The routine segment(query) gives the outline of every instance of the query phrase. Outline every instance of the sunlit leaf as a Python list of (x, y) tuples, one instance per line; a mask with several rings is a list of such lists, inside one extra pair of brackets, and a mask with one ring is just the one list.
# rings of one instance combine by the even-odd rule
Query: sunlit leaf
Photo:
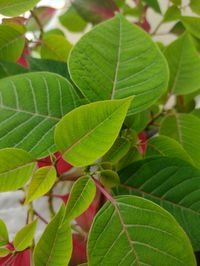
[(3, 220), (1, 218), (0, 221), (0, 246), (4, 246), (4, 245), (8, 244), (9, 240), (7, 228)]
[(1, 0), (0, 3), (0, 14), (1, 14), (5, 16), (16, 16), (21, 14), (28, 10), (29, 10), (35, 6), (40, 0)]

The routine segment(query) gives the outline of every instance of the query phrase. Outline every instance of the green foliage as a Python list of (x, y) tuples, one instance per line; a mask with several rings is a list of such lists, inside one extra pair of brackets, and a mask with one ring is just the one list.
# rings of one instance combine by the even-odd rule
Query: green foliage
[(48, 266), (55, 265), (64, 266), (68, 265), (71, 256), (72, 250), (72, 246), (71, 227), (65, 223), (63, 223), (63, 219), (65, 212), (64, 206), (62, 205), (59, 211), (56, 215), (47, 226), (39, 241), (36, 246), (34, 250), (34, 259), (35, 265), (40, 266)]
[(64, 219), (65, 223), (67, 221), (69, 222), (73, 220), (79, 216), (85, 211), (86, 211), (93, 200), (95, 196), (96, 192), (96, 187), (94, 183), (94, 182), (90, 176), (83, 176), (76, 181), (72, 187), (70, 194), (70, 196), (67, 202)]
[(42, 41), (41, 52), (41, 57), (45, 59), (50, 59), (62, 61), (67, 61), (68, 55), (72, 46), (67, 40), (64, 36), (55, 34), (47, 34), (49, 35), (45, 35)]
[(144, 197), (160, 205), (172, 214), (174, 215), (177, 220), (188, 234), (195, 250), (199, 250), (200, 248), (199, 242), (200, 236), (197, 226), (200, 220), (200, 215), (198, 206), (198, 202), (200, 198), (198, 191), (199, 191), (200, 181), (200, 171), (186, 162), (175, 158), (159, 157), (157, 158), (151, 158), (139, 161), (132, 164), (120, 172), (121, 185), (119, 187), (115, 192), (117, 194), (130, 194)]
[(163, 120), (161, 124), (160, 133), (161, 135), (165, 135), (174, 139), (180, 143), (185, 150), (190, 156), (193, 160), (195, 164), (199, 169), (200, 165), (200, 143), (198, 137), (199, 139), (200, 125), (200, 119), (190, 114), (175, 114), (177, 115), (168, 116)]
[[(88, 260), (90, 266), (102, 264), (106, 266), (109, 265), (143, 265), (147, 264), (154, 265), (187, 265), (196, 266), (195, 260), (189, 240), (183, 230), (171, 215), (158, 206), (147, 200), (131, 196), (121, 196), (116, 199), (114, 205), (110, 203), (106, 203), (95, 218), (89, 237), (88, 246)], [(165, 239), (165, 241), (160, 240)]]
[(33, 239), (36, 228), (37, 222), (37, 220), (35, 220), (35, 221), (29, 224), (24, 227), (19, 231), (17, 233), (15, 236), (13, 243), (14, 247), (16, 251), (21, 251), (31, 246)]
[(200, 69), (200, 59), (198, 54), (195, 48), (190, 36), (188, 34), (184, 34), (167, 47), (165, 51), (165, 55), (168, 61), (170, 70), (170, 78), (169, 87), (172, 92), (178, 95), (183, 95), (191, 93), (198, 90), (200, 87), (200, 77), (199, 73)]
[(14, 146), (29, 151), (37, 157), (41, 157), (49, 154), (49, 152), (55, 151), (53, 136), (54, 125), (59, 121), (62, 116), (79, 105), (79, 98), (70, 83), (65, 79), (55, 74), (51, 73), (39, 73), (29, 73), (6, 78), (0, 80), (1, 105), (0, 110), (0, 120), (3, 121), (0, 129), (1, 135), (1, 141), (0, 146), (1, 148)]
[[(2, 17), (0, 28), (0, 192), (15, 191), (18, 197), (12, 198), (13, 206), (10, 206), (10, 200), (3, 201), (3, 216), (0, 220), (0, 264), (47, 266), (85, 265), (126, 266), (136, 265), (169, 266), (196, 266), (195, 255), (199, 262), (200, 240), (200, 144), (199, 140), (200, 124), (199, 99), (200, 85), (200, 7), (199, 0), (191, 0), (187, 2), (179, 0), (160, 1), (156, 0), (127, 1), (121, 0), (74, 0), (56, 9), (56, 1), (52, 1), (51, 6), (42, 6), (39, 0), (0, 0), (0, 13)], [(18, 224), (17, 216), (9, 210), (21, 205), (23, 210), (24, 224), (12, 239), (6, 225), (8, 212), (11, 220)], [(152, 16), (156, 12), (159, 17), (158, 23)], [(38, 229), (44, 232), (36, 231), (37, 219), (39, 223)], [(65, 204), (58, 210), (61, 200)]]
[(47, 167), (43, 167), (36, 170), (33, 176), (28, 188), (27, 195), (25, 203), (29, 203), (31, 201), (43, 195), (49, 191), (54, 184), (56, 180), (57, 176), (56, 170), (54, 166), (45, 166)]
[(93, 101), (111, 99), (116, 99), (134, 95), (135, 98), (129, 110), (129, 114), (137, 113), (151, 106), (166, 90), (168, 79), (168, 70), (166, 62), (158, 48), (147, 35), (143, 31), (126, 20), (119, 14), (112, 19), (99, 25), (85, 35), (74, 47), (70, 55), (69, 62), (70, 74), (74, 82), (89, 101)]
[[(62, 152), (64, 159), (75, 166), (85, 166), (93, 163), (103, 155), (109, 150), (116, 139), (118, 135), (125, 117), (131, 101), (132, 101), (132, 97), (121, 100), (101, 101), (82, 106), (72, 111), (68, 114), (63, 117), (57, 125), (55, 131), (55, 142), (58, 150)], [(102, 144), (97, 147), (95, 144), (97, 140)], [(77, 116), (79, 120), (78, 125), (76, 121)], [(68, 135), (65, 135), (64, 132), (68, 132)]]
[(0, 221), (0, 246), (2, 246), (6, 245), (9, 241), (8, 233), (7, 228), (3, 220), (1, 218)]
[(15, 27), (11, 25), (6, 25), (2, 24), (4, 25), (0, 25), (0, 60), (5, 60), (15, 62), (20, 56), (23, 50), (25, 44), (24, 31), (21, 27)]
[(1, 192), (5, 191), (9, 191), (16, 190), (21, 187), (24, 186), (29, 179), (32, 173), (35, 165), (33, 157), (28, 153), (20, 149), (11, 148), (7, 148), (5, 149), (1, 149), (0, 152), (0, 190)]
[(38, 0), (1, 0), (0, 5), (0, 14), (7, 16), (15, 16), (19, 15), (32, 8), (40, 1)]

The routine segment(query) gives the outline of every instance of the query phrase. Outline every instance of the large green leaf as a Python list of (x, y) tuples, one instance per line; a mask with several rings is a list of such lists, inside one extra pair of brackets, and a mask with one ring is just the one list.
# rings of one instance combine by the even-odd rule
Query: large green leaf
[(96, 102), (79, 107), (63, 117), (60, 122), (56, 125), (55, 132), (55, 142), (57, 147), (62, 153), (65, 160), (75, 166), (85, 166), (91, 164), (107, 152), (114, 142), (118, 135), (125, 117), (132, 98), (133, 97), (121, 100), (112, 100)]
[(36, 230), (37, 220), (35, 220), (35, 221), (27, 225), (18, 231), (16, 235), (15, 236), (13, 243), (14, 247), (16, 251), (21, 251), (31, 246), (31, 245), (33, 241), (35, 230)]
[(57, 176), (56, 170), (54, 166), (47, 166), (37, 169), (33, 176), (28, 188), (27, 195), (25, 203), (29, 203), (31, 201), (43, 195), (49, 191), (54, 184), (56, 180)]
[(6, 25), (2, 24), (4, 25), (0, 25), (0, 60), (4, 60), (11, 61), (15, 62), (20, 56), (23, 50), (25, 44), (24, 31), (19, 27), (15, 27), (10, 25)]
[(79, 98), (71, 85), (67, 80), (56, 74), (43, 72), (38, 73), (28, 73), (6, 78), (0, 80), (0, 131), (0, 135), (1, 139), (0, 144), (0, 148), (9, 147), (15, 147), (22, 148), (32, 153), (39, 158), (47, 155), (51, 152), (55, 151), (53, 136), (54, 125), (59, 121), (62, 116), (79, 105)]
[(5, 16), (16, 16), (21, 14), (28, 10), (33, 8), (40, 0), (1, 0), (0, 3), (0, 14), (4, 15)]
[(16, 190), (26, 184), (26, 183), (30, 178), (33, 172), (34, 166), (35, 165), (33, 157), (28, 153), (20, 149), (11, 148), (7, 148), (5, 149), (1, 149), (0, 152), (0, 192)]
[(196, 166), (200, 168), (200, 144), (199, 140), (200, 124), (200, 119), (193, 115), (189, 114), (175, 114), (177, 115), (173, 115), (165, 117), (161, 124), (160, 133), (161, 135), (165, 135), (174, 139), (178, 141), (183, 147), (193, 160)]
[(1, 218), (0, 220), (0, 246), (4, 246), (4, 245), (8, 244), (9, 240), (9, 238), (7, 228), (3, 220)]
[(41, 52), (41, 54), (42, 58), (46, 59), (50, 59), (62, 61), (67, 61), (68, 56), (72, 46), (67, 39), (63, 36), (55, 34), (47, 34), (49, 35), (45, 35), (42, 41)]
[(165, 55), (168, 61), (170, 70), (170, 77), (169, 88), (173, 93), (178, 94), (189, 94), (197, 90), (199, 90), (200, 86), (200, 59), (199, 55), (196, 50), (191, 38), (187, 33), (185, 33), (171, 44), (167, 48), (165, 51)]
[(90, 266), (102, 265), (107, 266), (113, 265), (138, 266), (146, 265), (161, 266), (177, 266), (195, 266), (196, 264), (191, 245), (185, 233), (172, 216), (162, 208), (147, 200), (132, 196), (121, 196), (116, 199), (113, 204), (107, 202), (96, 216), (89, 235), (88, 246), (88, 261)]
[(129, 114), (139, 112), (145, 109), (154, 103), (166, 90), (168, 79), (168, 68), (164, 58), (158, 48), (144, 31), (129, 22), (119, 14), (112, 19), (97, 26), (88, 33), (84, 35), (78, 43), (73, 47), (69, 60), (69, 68), (72, 79), (89, 101), (93, 101), (117, 98), (122, 98), (135, 95), (135, 99), (130, 108)]
[(77, 217), (81, 215), (84, 211), (86, 211), (89, 206), (94, 198), (96, 193), (96, 187), (94, 183), (94, 182), (90, 176), (84, 176), (80, 178), (74, 183), (74, 184), (71, 190), (69, 200), (68, 198), (66, 209), (65, 216), (64, 220), (69, 222), (73, 220)]
[(190, 0), (190, 6), (193, 12), (194, 12), (199, 15), (200, 15), (200, 4), (199, 0)]
[(41, 237), (34, 250), (34, 261), (36, 266), (64, 266), (68, 265), (71, 256), (72, 250), (72, 242), (71, 227), (65, 223), (63, 223), (63, 218), (65, 211), (63, 204), (59, 211), (53, 219), (47, 226)]
[(117, 194), (131, 194), (141, 196), (153, 201), (160, 205), (174, 215), (177, 220), (188, 234), (195, 250), (200, 250), (200, 233), (198, 229), (200, 224), (200, 210), (199, 208), (200, 196), (199, 192), (200, 188), (200, 170), (186, 162), (176, 158), (158, 157), (135, 162), (120, 172), (121, 184), (117, 190)]
[(166, 136), (161, 135), (150, 139), (148, 142), (148, 144), (146, 152), (146, 157), (159, 156), (175, 157), (189, 162), (192, 164), (193, 164), (193, 160), (191, 158), (181, 145), (176, 140)]
[(18, 64), (10, 62), (4, 61), (0, 61), (0, 78), (8, 77), (8, 76), (24, 73), (28, 72), (28, 70), (27, 69), (23, 67)]

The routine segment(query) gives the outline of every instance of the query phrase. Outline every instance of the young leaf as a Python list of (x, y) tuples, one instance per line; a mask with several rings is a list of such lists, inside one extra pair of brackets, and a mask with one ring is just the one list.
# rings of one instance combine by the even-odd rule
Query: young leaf
[(100, 181), (105, 187), (110, 188), (114, 187), (118, 185), (119, 185), (120, 182), (118, 174), (114, 171), (108, 169), (106, 170), (102, 170), (100, 173)]
[(191, 158), (181, 145), (176, 140), (166, 136), (161, 135), (150, 139), (148, 142), (148, 144), (146, 152), (146, 157), (159, 156), (175, 157), (189, 162), (192, 164), (194, 164), (192, 159)]
[(183, 114), (178, 114), (165, 117), (161, 124), (160, 130), (160, 134), (163, 135), (170, 137), (176, 140), (182, 145), (185, 150), (190, 156), (197, 167), (200, 168), (200, 144), (199, 140), (200, 124), (200, 119), (193, 115), (189, 114), (185, 114), (181, 113)]
[(62, 61), (67, 61), (68, 55), (72, 47), (72, 46), (64, 36), (53, 34), (47, 34), (49, 35), (45, 35), (42, 41), (41, 52), (41, 54), (42, 58), (46, 59), (50, 59)]
[(164, 15), (163, 22), (168, 22), (178, 20), (181, 18), (181, 12), (179, 8), (176, 5), (172, 5), (174, 6), (169, 7), (165, 14)]
[(68, 221), (69, 222), (73, 220), (79, 216), (85, 211), (86, 211), (94, 198), (96, 193), (96, 187), (93, 180), (92, 180), (90, 176), (83, 176), (76, 181), (73, 186), (70, 193), (69, 199), (68, 199), (66, 208), (64, 222)]
[(16, 190), (26, 184), (26, 183), (32, 175), (35, 164), (33, 157), (28, 153), (20, 149), (10, 148), (6, 148), (8, 149), (1, 149), (0, 152), (0, 192)]
[(4, 245), (8, 244), (9, 240), (7, 228), (3, 220), (1, 218), (0, 221), (0, 246), (4, 246)]
[(153, 8), (156, 12), (161, 13), (161, 10), (159, 5), (158, 0), (143, 0), (143, 2), (144, 2), (149, 6)]
[[(57, 148), (62, 152), (64, 160), (75, 166), (85, 166), (93, 163), (110, 149), (118, 135), (125, 117), (131, 101), (132, 101), (132, 97), (121, 100), (100, 101), (82, 106), (72, 111), (63, 117), (60, 122), (56, 125), (55, 132), (55, 141)], [(99, 145), (96, 144), (98, 140)]]
[(13, 243), (14, 247), (16, 251), (21, 251), (31, 246), (34, 237), (35, 229), (36, 231), (37, 220), (35, 220), (35, 221), (29, 224), (24, 227), (19, 231), (17, 233), (15, 236)]
[(88, 33), (84, 35), (74, 47), (71, 52), (69, 60), (69, 68), (72, 79), (89, 101), (94, 101), (117, 98), (122, 98), (135, 95), (135, 99), (129, 110), (129, 114), (140, 112), (153, 104), (166, 90), (168, 81), (168, 68), (165, 60), (159, 49), (145, 32), (136, 26), (129, 22), (118, 13), (114, 18), (99, 25), (94, 28)]
[(28, 188), (27, 195), (25, 203), (26, 204), (35, 199), (43, 195), (49, 191), (55, 182), (57, 175), (56, 170), (54, 166), (45, 166), (47, 167), (42, 167), (36, 170), (36, 172), (35, 172)]
[(46, 156), (51, 152), (55, 152), (55, 147), (53, 137), (53, 132), (55, 124), (59, 121), (62, 116), (79, 105), (79, 98), (71, 85), (67, 80), (60, 76), (52, 73), (42, 72), (37, 73), (28, 73), (10, 77), (0, 80), (0, 118), (1, 124), (0, 133), (1, 137), (0, 148), (11, 147), (13, 146), (24, 149), (31, 152), (36, 158)]
[(168, 61), (170, 70), (170, 76), (169, 89), (174, 93), (178, 95), (189, 94), (197, 90), (199, 90), (200, 86), (200, 59), (198, 54), (192, 41), (190, 36), (186, 33), (170, 44), (165, 51), (165, 55)]
[(1, 0), (0, 3), (0, 14), (4, 15), (5, 16), (17, 16), (23, 13), (28, 10), (32, 9), (40, 0)]
[(199, 192), (200, 188), (200, 170), (194, 167), (188, 163), (176, 158), (158, 157), (139, 161), (132, 164), (119, 173), (121, 182), (121, 184), (117, 190), (116, 188), (116, 194), (130, 194), (144, 197), (160, 205), (174, 215), (176, 219), (188, 234), (195, 250), (200, 250), (200, 233), (197, 226), (200, 224), (200, 213), (199, 206), (200, 196)]
[[(0, 25), (0, 60), (12, 61), (15, 62), (20, 56), (23, 50), (25, 44), (24, 31), (21, 30), (21, 28), (10, 26), (12, 25), (6, 25), (2, 24), (4, 25)], [(1, 2), (0, 4), (1, 6)]]
[(1, 248), (0, 246), (0, 257), (5, 257), (11, 252), (6, 248)]
[(178, 224), (174, 218), (170, 214), (160, 207), (150, 201), (140, 198), (132, 196), (122, 196), (116, 198), (114, 204), (109, 203), (108, 201), (98, 213), (94, 221), (89, 235), (88, 244), (88, 262), (90, 266), (101, 265), (107, 266), (110, 265), (124, 265), (128, 266), (133, 265), (169, 265), (178, 266), (183, 265), (192, 266), (196, 265), (195, 259), (190, 242), (182, 228)]
[(64, 266), (68, 265), (71, 256), (72, 250), (72, 239), (71, 228), (69, 224), (63, 223), (63, 217), (65, 213), (65, 209), (63, 205), (62, 205), (59, 211), (49, 224), (47, 226), (39, 241), (36, 246), (34, 250), (34, 255), (33, 253), (35, 265), (40, 266), (51, 266), (55, 265)]

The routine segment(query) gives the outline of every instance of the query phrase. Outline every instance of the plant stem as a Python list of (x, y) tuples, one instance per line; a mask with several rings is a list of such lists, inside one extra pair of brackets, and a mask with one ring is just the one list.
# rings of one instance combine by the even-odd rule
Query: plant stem
[(80, 235), (85, 239), (87, 238), (87, 234), (81, 227), (76, 224), (71, 224), (72, 229)]
[(34, 214), (42, 221), (46, 224), (48, 224), (48, 221), (41, 216), (38, 212), (34, 210)]
[(38, 16), (35, 12), (36, 11), (32, 10), (30, 11), (32, 16), (35, 20), (39, 28), (40, 32), (39, 40), (40, 39), (42, 39), (44, 31), (43, 30), (43, 26)]

